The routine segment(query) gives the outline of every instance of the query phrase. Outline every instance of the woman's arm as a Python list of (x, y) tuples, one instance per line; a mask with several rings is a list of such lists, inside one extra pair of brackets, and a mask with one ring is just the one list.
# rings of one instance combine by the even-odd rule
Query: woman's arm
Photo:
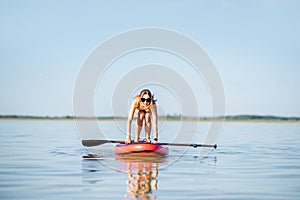
[(152, 124), (154, 132), (154, 138), (158, 139), (158, 127), (157, 123), (158, 125), (157, 109), (156, 104), (154, 104), (151, 106), (152, 118), (153, 116)]
[(127, 134), (126, 138), (125, 143), (130, 143), (131, 141), (131, 125), (134, 115), (135, 110), (136, 108), (136, 104), (135, 100), (134, 100), (131, 106), (128, 114), (127, 125)]

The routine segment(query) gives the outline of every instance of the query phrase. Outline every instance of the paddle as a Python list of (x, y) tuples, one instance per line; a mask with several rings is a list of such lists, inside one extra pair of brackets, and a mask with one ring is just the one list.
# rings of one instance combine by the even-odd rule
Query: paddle
[[(93, 139), (95, 140), (82, 140), (82, 144), (87, 147), (97, 146), (100, 145), (107, 143), (119, 143), (123, 144), (125, 143), (124, 141), (108, 140), (99, 140)], [(190, 146), (195, 148), (198, 147), (212, 147), (216, 149), (217, 147), (217, 145), (216, 144), (212, 145), (206, 144), (192, 144), (176, 143), (155, 143), (159, 145), (177, 146)]]

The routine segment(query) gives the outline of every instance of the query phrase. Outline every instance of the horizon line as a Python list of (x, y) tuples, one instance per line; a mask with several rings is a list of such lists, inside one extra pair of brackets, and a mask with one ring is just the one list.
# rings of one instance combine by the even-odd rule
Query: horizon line
[[(221, 116), (223, 115), (212, 117), (214, 116), (197, 116), (169, 115), (159, 115), (158, 118), (174, 119), (193, 120), (209, 120), (214, 119), (223, 120), (221, 119), (228, 120), (281, 120), (279, 121), (289, 120), (300, 121), (300, 117), (296, 116), (292, 116), (288, 117), (275, 115), (267, 115), (247, 114), (240, 114), (236, 115), (227, 115)], [(11, 114), (3, 115), (4, 114), (0, 115), (0, 119), (127, 119), (127, 117), (125, 116), (81, 116), (69, 115), (51, 116), (47, 115), (43, 116), (39, 115), (21, 115)]]

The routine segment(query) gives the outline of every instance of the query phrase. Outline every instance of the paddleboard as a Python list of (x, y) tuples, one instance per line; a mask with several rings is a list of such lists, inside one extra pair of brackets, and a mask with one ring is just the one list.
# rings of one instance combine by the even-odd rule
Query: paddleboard
[(168, 153), (168, 148), (162, 146), (158, 144), (149, 143), (145, 143), (141, 142), (143, 143), (139, 143), (121, 144), (117, 144), (114, 149), (116, 155), (121, 156), (131, 156), (138, 157), (136, 156), (147, 157), (166, 157)]

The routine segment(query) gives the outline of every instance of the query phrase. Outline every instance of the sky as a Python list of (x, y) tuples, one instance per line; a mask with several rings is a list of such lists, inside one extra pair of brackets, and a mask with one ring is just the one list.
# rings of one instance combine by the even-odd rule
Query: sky
[[(0, 0), (0, 6), (0, 115), (22, 115), (61, 116), (74, 114), (73, 103), (74, 87), (83, 64), (92, 52), (105, 41), (121, 33), (132, 30), (147, 27), (153, 27), (171, 30), (186, 35), (201, 46), (214, 63), (223, 83), (226, 100), (226, 115), (252, 114), (259, 115), (300, 116), (300, 95), (299, 91), (300, 81), (300, 36), (300, 2), (288, 0), (218, 1), (170, 1), (140, 1), (136, 0), (122, 1), (103, 1), (55, 0), (47, 1), (29, 0), (25, 1), (9, 0)], [(141, 53), (137, 51), (131, 55), (126, 55), (117, 60), (102, 81), (112, 81), (112, 86), (100, 85), (95, 93), (95, 111), (97, 115), (104, 116), (111, 115), (113, 105), (110, 101), (114, 100), (111, 92), (116, 86), (117, 76), (121, 65), (131, 66), (152, 63), (163, 63), (167, 65), (172, 65), (173, 69), (182, 75), (193, 88), (200, 84), (198, 90), (205, 90), (205, 80), (199, 83), (193, 78), (191, 70), (186, 70), (187, 66), (177, 57), (158, 51), (145, 50)], [(180, 114), (180, 100), (165, 87), (158, 85), (148, 85), (154, 90), (163, 114)], [(211, 115), (211, 109), (210, 96), (209, 92), (203, 93), (195, 91), (201, 116)], [(129, 102), (128, 95), (117, 100)], [(125, 67), (123, 73), (127, 73), (133, 68)], [(135, 88), (129, 95), (133, 96), (139, 88)]]

